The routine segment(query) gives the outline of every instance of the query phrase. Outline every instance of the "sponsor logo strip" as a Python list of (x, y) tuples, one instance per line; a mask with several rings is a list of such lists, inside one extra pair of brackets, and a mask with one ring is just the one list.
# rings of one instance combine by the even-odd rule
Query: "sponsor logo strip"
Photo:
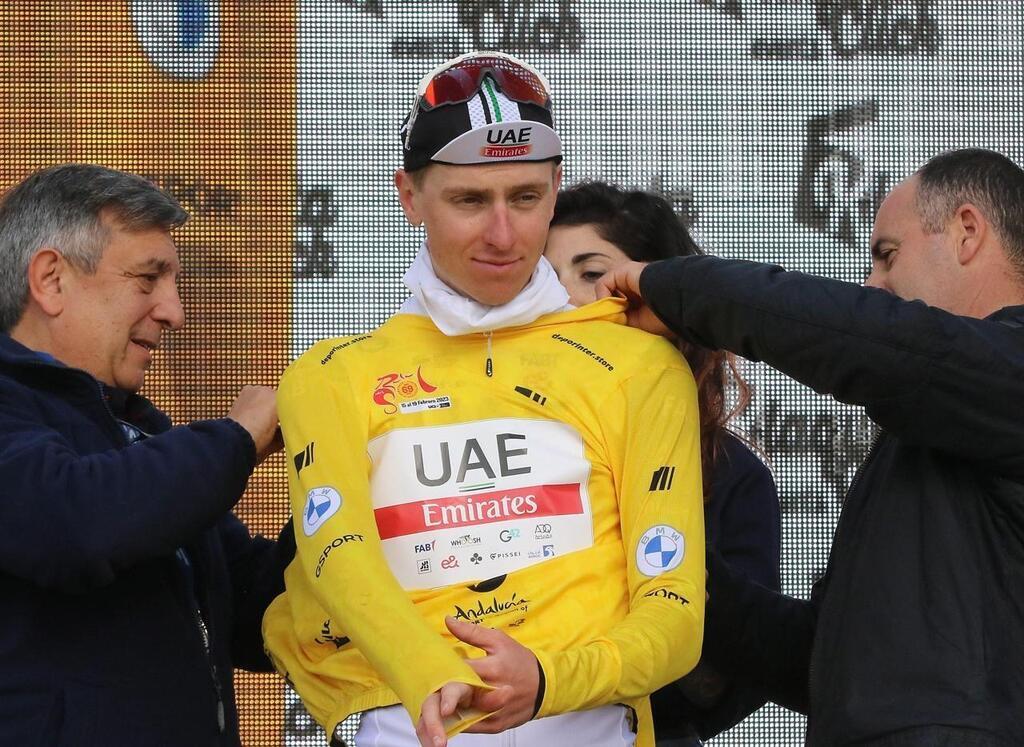
[(375, 509), (375, 516), (381, 540), (409, 535), (441, 528), (453, 528), (501, 522), (513, 519), (583, 514), (584, 510), (579, 484), (542, 485), (519, 488), (512, 491), (500, 491), (464, 496), (453, 496), (395, 505)]

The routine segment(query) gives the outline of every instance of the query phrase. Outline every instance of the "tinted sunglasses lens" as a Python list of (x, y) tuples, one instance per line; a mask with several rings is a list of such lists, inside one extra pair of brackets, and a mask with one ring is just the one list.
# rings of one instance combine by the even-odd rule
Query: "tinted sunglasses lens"
[(518, 67), (513, 68), (495, 68), (496, 80), (499, 87), (509, 99), (522, 103), (531, 103), (544, 107), (549, 105), (549, 96), (541, 80), (528, 70)]
[(446, 70), (434, 77), (427, 86), (422, 99), (431, 108), (442, 105), (460, 103), (468, 100), (474, 96), (480, 85), (482, 78), (482, 69), (473, 70), (464, 68)]
[(428, 109), (447, 104), (463, 103), (477, 94), (485, 74), (491, 75), (503, 93), (510, 99), (523, 103), (531, 103), (541, 106), (548, 106), (549, 98), (542, 81), (531, 71), (501, 58), (485, 57), (462, 61), (436, 75), (427, 86), (422, 98)]

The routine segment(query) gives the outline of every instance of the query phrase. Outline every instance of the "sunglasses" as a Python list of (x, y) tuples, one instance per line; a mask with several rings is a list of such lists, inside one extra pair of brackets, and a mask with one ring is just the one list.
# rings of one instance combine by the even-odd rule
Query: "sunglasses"
[(532, 104), (549, 109), (551, 104), (548, 83), (542, 74), (525, 63), (509, 55), (498, 52), (472, 52), (445, 63), (429, 73), (421, 80), (416, 93), (417, 98), (406, 127), (407, 144), (419, 110), (430, 111), (440, 106), (464, 103), (473, 98), (479, 91), (485, 76), (490, 76), (504, 95), (513, 101)]

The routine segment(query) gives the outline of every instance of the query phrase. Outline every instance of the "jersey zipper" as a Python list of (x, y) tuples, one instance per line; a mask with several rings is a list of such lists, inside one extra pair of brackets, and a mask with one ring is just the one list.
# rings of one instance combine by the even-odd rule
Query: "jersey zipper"
[(493, 377), (492, 336), (493, 338), (493, 331), (488, 331), (484, 333), (486, 340), (487, 350), (486, 355), (485, 372), (487, 377)]

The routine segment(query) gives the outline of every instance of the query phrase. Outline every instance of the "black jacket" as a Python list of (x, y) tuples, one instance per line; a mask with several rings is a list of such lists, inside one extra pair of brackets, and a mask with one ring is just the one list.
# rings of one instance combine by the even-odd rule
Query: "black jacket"
[(724, 671), (758, 677), (776, 702), (809, 713), (807, 742), (812, 745), (1024, 745), (1024, 306), (1006, 308), (986, 319), (959, 317), (919, 302), (905, 302), (886, 292), (782, 270), (772, 266), (707, 257), (693, 257), (653, 264), (641, 276), (641, 293), (661, 318), (688, 340), (766, 362), (795, 379), (841, 401), (861, 405), (883, 430), (850, 487), (836, 531), (826, 572), (807, 601), (788, 598), (741, 579), (712, 557), (704, 656)]
[[(88, 374), (47, 360), (0, 334), (0, 745), (63, 747), (142, 745), (149, 747), (208, 747), (239, 744), (232, 680), (234, 666), (268, 671), (260, 634), (261, 612), (283, 587), (282, 574), (291, 547), (251, 536), (229, 510), (242, 494), (256, 458), (251, 436), (232, 420), (209, 420), (171, 429), (167, 418), (139, 396), (123, 397), (121, 417), (154, 436), (130, 446), (102, 386)], [(209, 633), (209, 656), (195, 614), (196, 602)], [(192, 584), (175, 554), (182, 547), (192, 568)]]

